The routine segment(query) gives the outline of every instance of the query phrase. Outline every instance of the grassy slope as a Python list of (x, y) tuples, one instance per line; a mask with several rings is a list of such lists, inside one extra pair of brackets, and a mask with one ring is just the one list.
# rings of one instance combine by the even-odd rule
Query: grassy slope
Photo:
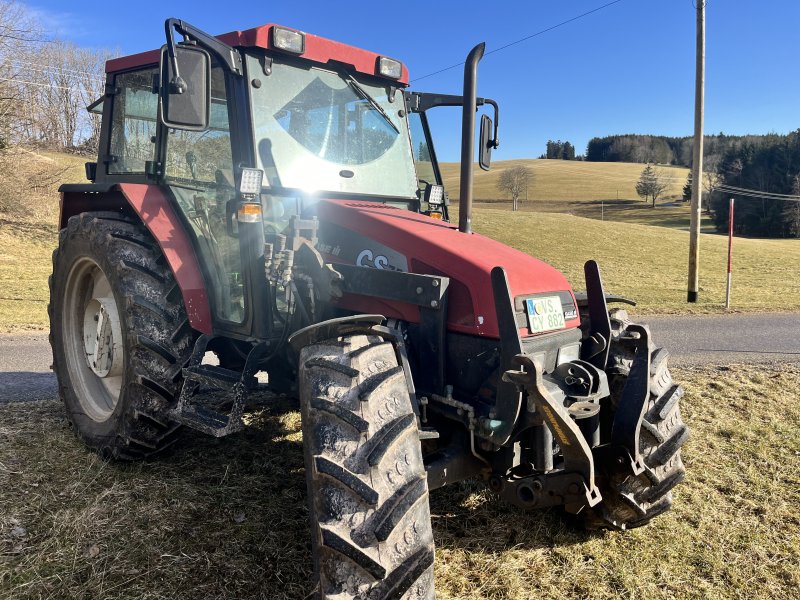
[[(637, 197), (635, 186), (644, 166), (637, 163), (600, 163), (554, 160), (523, 159), (494, 162), (489, 173), (475, 168), (475, 200), (477, 206), (493, 206), (499, 208), (510, 208), (508, 194), (496, 188), (501, 171), (512, 166), (525, 165), (531, 169), (533, 178), (529, 186), (527, 201), (522, 197), (521, 210), (526, 211), (567, 213), (590, 218), (689, 229), (689, 206), (679, 201), (689, 169), (681, 167), (658, 167), (671, 182), (655, 209)], [(459, 165), (455, 163), (442, 164), (444, 182), (450, 196), (455, 200), (459, 194)], [(704, 231), (714, 230), (709, 218), (705, 216), (703, 224)]]
[[(108, 463), (83, 448), (67, 427), (58, 402), (0, 405), (0, 598), (303, 598), (309, 593), (310, 563), (299, 415), (287, 402), (250, 415), (253, 429), (222, 440), (189, 434), (171, 454), (155, 461), (126, 465)], [(567, 526), (557, 510), (526, 513), (505, 504), (478, 484), (459, 484), (432, 492), (438, 597), (445, 599), (612, 598), (796, 598), (800, 579), (800, 495), (800, 405), (796, 400), (800, 368), (786, 365), (768, 368), (745, 366), (674, 371), (676, 379), (685, 382), (684, 417), (693, 434), (684, 451), (688, 479), (676, 489), (674, 509), (649, 526), (626, 533), (587, 533)]]
[[(636, 199), (635, 185), (645, 165), (634, 163), (603, 163), (575, 161), (532, 159), (494, 161), (490, 171), (484, 171), (476, 167), (474, 172), (475, 198), (479, 200), (488, 200), (508, 197), (505, 193), (499, 192), (496, 186), (500, 173), (507, 168), (519, 165), (527, 166), (532, 170), (533, 179), (529, 187), (529, 201), (555, 200), (559, 201), (612, 199), (621, 198)], [(683, 167), (657, 166), (671, 182), (665, 196), (680, 197), (689, 170)], [(441, 167), (445, 185), (451, 196), (457, 199), (460, 179), (458, 163), (443, 163)]]
[[(608, 290), (631, 297), (639, 302), (638, 312), (712, 312), (723, 309), (726, 277), (727, 237), (714, 235), (701, 235), (700, 304), (688, 306), (685, 301), (688, 254), (688, 233), (667, 228), (597, 221), (568, 215), (524, 212), (513, 213), (506, 210), (477, 208), (473, 220), (475, 230), (544, 260), (563, 271), (576, 289), (583, 289), (583, 263), (590, 258), (598, 261)], [(800, 308), (800, 240), (765, 240), (735, 239), (734, 244), (734, 259), (732, 305), (735, 309), (752, 311), (791, 310)]]
[[(684, 232), (670, 230), (688, 225), (688, 210), (683, 206), (650, 208), (628, 199), (606, 207), (606, 223), (565, 214), (599, 217), (598, 205), (589, 201), (591, 181), (597, 181), (598, 195), (611, 194), (611, 188), (603, 186), (603, 172), (613, 177), (638, 174), (642, 165), (607, 163), (586, 163), (535, 160), (538, 185), (548, 180), (555, 199), (548, 203), (538, 200), (528, 203), (538, 209), (556, 210), (559, 214), (525, 211), (515, 214), (495, 204), (477, 204), (475, 221), (477, 230), (549, 262), (566, 273), (576, 288), (583, 288), (582, 264), (591, 257), (600, 262), (609, 289), (629, 296), (640, 302), (639, 310), (645, 312), (712, 312), (720, 309), (724, 300), (726, 242), (722, 237), (711, 235), (701, 238), (701, 304), (689, 307), (684, 303), (688, 240)], [(0, 219), (0, 331), (39, 330), (46, 326), (47, 278), (51, 270), (50, 256), (56, 243), (57, 194), (52, 193), (31, 218), (11, 222)], [(736, 239), (733, 305), (738, 310), (790, 310), (800, 308), (800, 240), (754, 240)], [(58, 154), (45, 156), (67, 169), (62, 181), (82, 181), (82, 158)], [(570, 181), (579, 181), (583, 196), (574, 202), (566, 199)], [(478, 177), (478, 189), (490, 189), (482, 178), (488, 176), (482, 172)], [(495, 177), (505, 163), (499, 162), (488, 175)], [(584, 177), (574, 176), (574, 170), (584, 170)], [(646, 227), (641, 223), (667, 226), (658, 228)]]
[[(51, 270), (51, 256), (57, 242), (58, 196), (55, 184), (49, 191), (38, 196), (28, 215), (0, 216), (0, 331), (40, 329), (46, 325), (47, 280)], [(86, 182), (82, 164), (88, 159), (72, 155), (45, 152), (40, 154), (28, 153), (26, 160), (51, 174), (55, 178), (63, 183)]]

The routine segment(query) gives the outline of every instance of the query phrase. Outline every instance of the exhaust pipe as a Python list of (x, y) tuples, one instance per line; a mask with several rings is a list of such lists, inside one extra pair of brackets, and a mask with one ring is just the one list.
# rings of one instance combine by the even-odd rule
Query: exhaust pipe
[(471, 221), (473, 186), (473, 177), (474, 145), (477, 104), (477, 67), (484, 54), (485, 48), (485, 43), (480, 43), (471, 50), (466, 60), (464, 70), (462, 133), (461, 164), (459, 213), (459, 231), (466, 233), (472, 233)]

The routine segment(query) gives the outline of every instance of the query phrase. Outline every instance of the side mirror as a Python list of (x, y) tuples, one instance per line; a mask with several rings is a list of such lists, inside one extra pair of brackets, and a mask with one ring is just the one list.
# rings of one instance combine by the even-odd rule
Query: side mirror
[(177, 45), (174, 49), (174, 58), (170, 57), (167, 47), (162, 48), (160, 74), (159, 116), (161, 121), (168, 127), (184, 130), (201, 131), (208, 128), (210, 116), (210, 55), (204, 49), (192, 46)]
[(481, 118), (480, 134), (479, 139), (479, 164), (481, 168), (486, 171), (490, 170), (491, 154), (492, 148), (494, 147), (493, 132), (493, 124), (492, 120), (489, 116), (484, 114)]

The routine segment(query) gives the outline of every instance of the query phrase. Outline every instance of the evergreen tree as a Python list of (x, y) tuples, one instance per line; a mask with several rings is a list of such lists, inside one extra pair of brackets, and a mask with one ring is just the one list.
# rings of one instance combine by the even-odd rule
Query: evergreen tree
[(690, 170), (687, 176), (687, 180), (683, 188), (682, 192), (683, 202), (690, 202), (692, 195), (692, 171)]
[(665, 177), (650, 164), (648, 164), (642, 172), (635, 188), (638, 195), (643, 198), (645, 202), (650, 198), (652, 199), (652, 206), (655, 207), (657, 198), (669, 187)]

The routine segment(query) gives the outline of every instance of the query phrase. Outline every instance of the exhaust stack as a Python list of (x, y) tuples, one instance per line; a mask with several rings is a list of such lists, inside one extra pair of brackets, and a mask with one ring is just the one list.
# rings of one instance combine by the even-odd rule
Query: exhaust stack
[(474, 145), (477, 104), (477, 67), (484, 54), (485, 48), (485, 43), (480, 43), (471, 50), (466, 60), (464, 70), (461, 164), (459, 215), (459, 231), (466, 233), (471, 233), (471, 219), (473, 188), (473, 177)]

